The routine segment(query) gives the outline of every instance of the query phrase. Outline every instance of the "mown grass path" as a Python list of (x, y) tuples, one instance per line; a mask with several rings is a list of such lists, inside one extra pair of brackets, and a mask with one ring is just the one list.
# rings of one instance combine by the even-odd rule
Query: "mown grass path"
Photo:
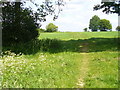
[(84, 80), (87, 75), (87, 73), (89, 69), (88, 70), (89, 64), (89, 59), (88, 61), (89, 53), (87, 53), (89, 49), (89, 43), (88, 42), (84, 42), (83, 44), (82, 42), (82, 49), (81, 47), (82, 51), (83, 52), (85, 53), (79, 53), (83, 56), (80, 70), (80, 78), (78, 80), (77, 87), (79, 88), (83, 88), (85, 84), (85, 81)]

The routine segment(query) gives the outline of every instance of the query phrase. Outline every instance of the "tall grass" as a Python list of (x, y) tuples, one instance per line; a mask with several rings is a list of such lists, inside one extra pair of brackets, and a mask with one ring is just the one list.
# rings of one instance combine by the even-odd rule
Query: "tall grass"
[(24, 55), (20, 56), (4, 56), (3, 59), (4, 66), (3, 75), (4, 79), (3, 77), (2, 87), (5, 88), (70, 88), (74, 87), (76, 82), (77, 82), (77, 78), (79, 77), (79, 69), (80, 63), (81, 61), (76, 58), (78, 57), (80, 58), (81, 56), (77, 53), (64, 52), (64, 53), (53, 54), (45, 53), (37, 53), (36, 55), (32, 56), (28, 56)]
[(5, 49), (3, 46), (3, 52), (7, 50), (11, 50), (11, 52), (13, 52), (17, 54), (21, 53), (26, 54), (34, 54), (40, 51), (47, 52), (51, 52), (52, 53), (53, 52), (54, 53), (58, 51), (60, 51), (61, 47), (62, 49), (61, 45), (61, 41), (57, 39), (51, 39), (45, 38), (47, 39), (43, 39), (39, 40), (37, 39), (27, 42), (28, 43), (23, 43), (15, 44), (12, 46), (5, 47)]

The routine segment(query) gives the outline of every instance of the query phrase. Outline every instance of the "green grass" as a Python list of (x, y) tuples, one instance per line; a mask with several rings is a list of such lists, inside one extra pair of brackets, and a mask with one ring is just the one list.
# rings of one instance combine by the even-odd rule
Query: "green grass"
[[(0, 57), (2, 60), (3, 65), (2, 72), (3, 79), (2, 80), (2, 87), (5, 88), (80, 88), (78, 87), (87, 88), (117, 88), (118, 86), (118, 62), (117, 41), (118, 33), (116, 32), (58, 32), (56, 33), (41, 33), (39, 37), (37, 38), (40, 40), (35, 40), (22, 44), (14, 45), (14, 47), (3, 47), (4, 54), (3, 57)], [(79, 78), (80, 78), (84, 79), (82, 83), (85, 83), (83, 87), (76, 84), (79, 82)], [(21, 52), (23, 54), (18, 54)]]
[(97, 38), (102, 38), (100, 37), (105, 38), (117, 38), (118, 36), (118, 32), (114, 31), (112, 32), (62, 32), (48, 33), (41, 33), (39, 37), (39, 39), (50, 38), (50, 39), (54, 39), (57, 38), (55, 39), (65, 40), (69, 40), (74, 39), (72, 40), (82, 39)]
[(2, 72), (4, 73), (3, 77), (3, 87), (16, 88), (36, 88), (46, 88), (44, 87), (51, 88), (61, 88), (68, 87), (66, 88), (73, 87), (74, 87), (76, 82), (77, 82), (77, 78), (79, 77), (79, 70), (80, 62), (82, 62), (78, 59), (76, 58), (80, 57), (78, 58), (82, 57), (77, 53), (66, 52), (62, 52), (62, 53), (55, 54), (43, 53), (37, 53), (37, 54), (33, 56), (34, 55), (29, 56), (23, 55), (18, 57), (8, 56), (3, 58), (4, 68), (5, 70)]
[(90, 53), (89, 56), (90, 60), (89, 61), (89, 72), (87, 74), (87, 78), (86, 76), (85, 81), (86, 83), (85, 88), (118, 88), (118, 54), (117, 52), (113, 52), (103, 51), (105, 52)]

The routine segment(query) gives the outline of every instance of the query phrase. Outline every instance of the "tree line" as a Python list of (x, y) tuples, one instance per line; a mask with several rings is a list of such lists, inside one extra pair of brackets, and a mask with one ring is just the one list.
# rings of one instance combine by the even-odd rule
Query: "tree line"
[[(90, 20), (89, 24), (89, 28), (92, 32), (99, 31), (112, 31), (112, 25), (109, 20), (105, 19), (101, 19), (96, 15), (94, 15)], [(116, 29), (118, 31), (120, 31), (120, 26), (117, 26)], [(84, 28), (84, 31), (87, 32), (88, 31), (87, 28)]]

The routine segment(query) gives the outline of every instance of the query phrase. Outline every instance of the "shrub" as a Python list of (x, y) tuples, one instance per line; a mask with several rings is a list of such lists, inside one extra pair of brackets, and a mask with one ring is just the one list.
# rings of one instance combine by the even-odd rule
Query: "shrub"
[(87, 32), (87, 28), (84, 28), (84, 32)]

